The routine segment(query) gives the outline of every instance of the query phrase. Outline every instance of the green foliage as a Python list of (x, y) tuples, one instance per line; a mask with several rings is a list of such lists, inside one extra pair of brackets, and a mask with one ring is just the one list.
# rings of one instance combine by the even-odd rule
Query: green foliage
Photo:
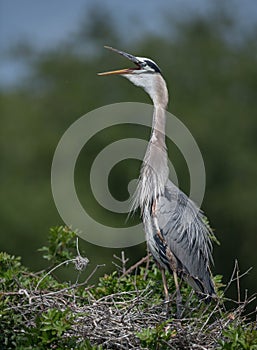
[(75, 349), (84, 350), (103, 350), (103, 347), (100, 345), (91, 345), (90, 341), (88, 340), (84, 340), (86, 341), (83, 341), (83, 343), (79, 344), (79, 347)]
[[(162, 286), (161, 282), (156, 283), (156, 280), (161, 281), (161, 274), (159, 269), (154, 265), (152, 263), (147, 272), (147, 276), (146, 273), (145, 268), (140, 267), (138, 272), (133, 279), (131, 275), (119, 276), (119, 273), (116, 271), (108, 275), (107, 274), (99, 278), (99, 282), (97, 287), (95, 289), (95, 293), (96, 297), (100, 297), (112, 294), (119, 293), (120, 291), (131, 292), (129, 291), (141, 290), (145, 288), (150, 288), (157, 297), (158, 294), (162, 295)], [(161, 300), (158, 298), (159, 302)]]
[[(120, 316), (111, 325), (119, 325), (117, 332), (123, 329), (127, 323), (126, 315), (132, 310), (129, 320), (134, 319), (132, 326), (126, 328), (130, 333), (130, 337), (138, 349), (169, 349), (172, 343), (176, 349), (190, 348), (191, 341), (195, 341), (197, 335), (202, 333), (205, 348), (214, 349), (206, 346), (207, 338), (213, 342), (216, 336), (213, 332), (219, 333), (219, 344), (215, 343), (219, 350), (257, 350), (257, 331), (253, 323), (246, 323), (240, 317), (230, 318), (229, 313), (224, 311), (214, 303), (207, 306), (199, 301), (186, 284), (180, 285), (184, 303), (183, 319), (179, 323), (171, 317), (176, 313), (174, 302), (170, 307), (170, 317), (163, 315), (162, 299), (163, 295), (160, 270), (151, 262), (148, 268), (141, 265), (130, 274), (121, 275), (116, 271), (99, 279), (99, 283), (95, 286), (83, 291), (76, 284), (72, 287), (67, 283), (59, 283), (46, 270), (39, 273), (33, 273), (23, 266), (19, 258), (0, 252), (0, 281), (1, 285), (0, 300), (0, 348), (4, 350), (15, 349), (21, 350), (44, 349), (76, 349), (101, 350), (106, 348), (105, 330), (109, 329), (112, 318), (118, 311)], [(73, 256), (76, 240), (75, 233), (62, 227), (55, 227), (49, 231), (49, 246), (40, 250), (47, 254), (47, 260), (61, 264), (66, 256), (69, 261)], [(223, 291), (222, 276), (215, 276), (214, 280), (222, 304)], [(170, 292), (175, 291), (173, 279), (169, 275), (168, 280)], [(106, 319), (106, 324), (100, 334), (94, 335), (94, 330), (104, 323)], [(90, 332), (83, 330), (88, 321)], [(93, 314), (98, 309), (99, 315), (94, 319)], [(112, 339), (114, 334), (112, 329), (111, 334)], [(63, 238), (63, 245), (59, 244)], [(139, 317), (144, 317), (142, 322)], [(204, 330), (199, 333), (199, 328)], [(135, 317), (135, 309), (138, 313)], [(214, 317), (215, 312), (219, 313)]]
[(252, 326), (244, 327), (243, 329), (242, 325), (230, 325), (227, 329), (223, 331), (223, 334), (224, 338), (220, 341), (219, 342), (220, 346), (217, 348), (220, 350), (256, 350), (257, 348), (257, 331), (255, 328), (254, 330)]
[(0, 252), (0, 259), (1, 263), (0, 274), (0, 290), (4, 291), (5, 290), (18, 290), (20, 287), (20, 283), (25, 283), (26, 286), (26, 276), (25, 279), (23, 275), (27, 273), (27, 269), (23, 266), (21, 264), (21, 258), (19, 257), (12, 256), (4, 252)]
[[(21, 264), (21, 258), (10, 255), (4, 252), (0, 252), (0, 340), (1, 348), (30, 349), (29, 344), (40, 344), (40, 349), (48, 349), (47, 344), (50, 340), (54, 342), (70, 325), (72, 320), (72, 315), (69, 310), (61, 311), (54, 309), (49, 309), (44, 313), (39, 313), (31, 311), (31, 315), (34, 319), (35, 327), (24, 327), (24, 316), (17, 309), (15, 313), (12, 309), (13, 305), (18, 305), (23, 298), (29, 302), (29, 297), (30, 291), (34, 290), (38, 282), (43, 276), (44, 278), (39, 287), (42, 289), (47, 288), (59, 289), (67, 287), (66, 283), (60, 284), (50, 275), (43, 271), (38, 274), (34, 274)], [(71, 258), (76, 242), (75, 233), (61, 226), (52, 228), (49, 233), (49, 246), (41, 248), (40, 250), (47, 253), (46, 258), (56, 263), (61, 262), (66, 258)], [(35, 340), (41, 338), (40, 342)]]
[(50, 344), (60, 344), (60, 340), (64, 334), (66, 332), (70, 329), (73, 323), (73, 319), (72, 314), (68, 307), (64, 310), (53, 309), (49, 309), (42, 313), (37, 315), (35, 319), (35, 326), (26, 328), (25, 333), (29, 344), (37, 344), (35, 343), (41, 344), (47, 348)]
[(223, 276), (221, 275), (215, 275), (217, 276), (213, 276), (214, 283), (216, 288), (216, 292), (219, 299), (220, 297), (220, 300), (223, 300), (224, 298), (224, 287), (226, 287), (226, 285), (222, 282), (223, 278)]
[[(142, 346), (148, 349), (165, 350), (170, 349), (170, 345), (166, 342), (172, 338), (172, 337), (176, 335), (176, 331), (171, 331), (167, 325), (169, 321), (159, 324), (157, 324), (156, 327), (150, 329), (150, 328), (143, 329), (140, 333), (137, 333), (138, 338), (140, 339), (141, 343)], [(171, 323), (173, 321), (171, 320), (170, 320)]]
[(53, 265), (74, 258), (75, 251), (76, 247), (76, 242), (75, 238), (77, 237), (76, 233), (67, 227), (61, 226), (57, 226), (50, 229), (50, 233), (48, 236), (48, 246), (45, 246), (39, 249), (39, 251), (46, 253), (42, 256), (46, 259), (52, 262)]
[[(11, 305), (17, 304), (16, 300), (10, 296), (3, 297), (0, 291), (1, 300), (0, 298), (0, 349), (15, 349), (15, 346), (23, 340), (22, 329), (23, 318), (21, 314), (17, 312), (14, 312), (9, 309)], [(13, 331), (16, 330), (16, 332)]]

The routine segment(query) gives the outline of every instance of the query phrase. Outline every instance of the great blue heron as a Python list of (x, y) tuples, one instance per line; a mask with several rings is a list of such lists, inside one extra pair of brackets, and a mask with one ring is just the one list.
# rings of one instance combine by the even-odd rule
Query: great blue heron
[(212, 261), (212, 246), (210, 237), (212, 233), (203, 212), (180, 190), (168, 178), (169, 173), (165, 140), (165, 124), (166, 118), (165, 113), (168, 101), (168, 90), (160, 69), (156, 63), (148, 58), (138, 57), (107, 46), (107, 48), (125, 57), (134, 63), (136, 67), (100, 73), (102, 76), (118, 74), (128, 79), (137, 86), (144, 88), (151, 98), (154, 106), (152, 133), (142, 165), (133, 208), (140, 207), (148, 247), (155, 261), (161, 269), (165, 298), (168, 304), (169, 298), (165, 270), (173, 274), (176, 288), (176, 294), (177, 314), (180, 315), (182, 300), (179, 287), (178, 276), (188, 282), (200, 297), (208, 301), (216, 295), (209, 266)]

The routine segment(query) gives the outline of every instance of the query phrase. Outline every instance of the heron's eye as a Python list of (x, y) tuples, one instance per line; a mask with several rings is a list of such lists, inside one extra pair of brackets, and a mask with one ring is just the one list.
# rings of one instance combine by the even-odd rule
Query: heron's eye
[(153, 62), (149, 60), (148, 60), (144, 63), (146, 64), (152, 69), (156, 72), (159, 73), (161, 73), (161, 71), (159, 67)]

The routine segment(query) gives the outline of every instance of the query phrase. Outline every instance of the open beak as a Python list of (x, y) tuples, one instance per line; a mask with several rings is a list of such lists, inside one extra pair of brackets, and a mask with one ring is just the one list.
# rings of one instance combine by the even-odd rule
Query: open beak
[(104, 47), (121, 55), (125, 57), (131, 61), (137, 66), (133, 68), (128, 68), (111, 71), (100, 73), (97, 74), (100, 76), (115, 75), (119, 75), (133, 73), (134, 70), (138, 70), (141, 69), (140, 62), (135, 56), (108, 46), (104, 46)]

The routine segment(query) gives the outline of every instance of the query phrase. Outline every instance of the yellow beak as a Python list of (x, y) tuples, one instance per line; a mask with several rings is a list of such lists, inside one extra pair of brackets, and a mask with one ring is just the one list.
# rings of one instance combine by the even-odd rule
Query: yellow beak
[(98, 73), (99, 76), (116, 75), (116, 74), (120, 75), (118, 74), (127, 74), (131, 72), (133, 70), (129, 68), (126, 69), (123, 69), (111, 71), (106, 72)]
[(140, 63), (138, 59), (134, 56), (125, 52), (124, 52), (108, 46), (104, 46), (104, 47), (121, 55), (133, 62), (136, 66), (135, 68), (129, 68), (117, 70), (100, 73), (97, 74), (100, 76), (115, 75), (119, 75), (133, 73), (134, 70), (136, 70), (140, 69)]

